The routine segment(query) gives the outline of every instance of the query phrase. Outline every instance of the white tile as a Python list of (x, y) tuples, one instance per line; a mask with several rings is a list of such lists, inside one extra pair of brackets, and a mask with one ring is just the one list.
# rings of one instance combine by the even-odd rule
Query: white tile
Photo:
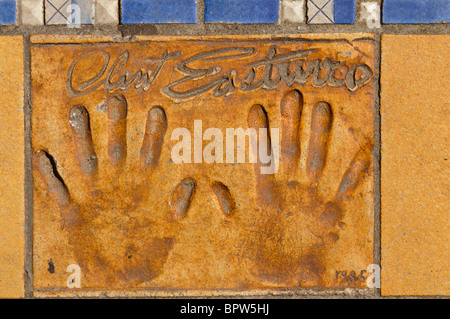
[(321, 8), (329, 2), (331, 1), (328, 0), (310, 0), (310, 2), (312, 2), (318, 6), (320, 8)]
[(308, 0), (307, 9), (308, 21), (314, 17), (319, 11), (319, 9), (318, 7), (314, 5)]
[(282, 15), (284, 22), (297, 23), (304, 23), (305, 21), (305, 0), (284, 0), (282, 3)]
[(21, 23), (24, 25), (44, 25), (44, 11), (43, 0), (21, 0)]
[(49, 25), (53, 25), (66, 24), (70, 23), (68, 19), (70, 16), (70, 12), (67, 11), (71, 4), (71, 0), (45, 0), (45, 24)]
[(362, 2), (361, 4), (360, 17), (360, 21), (366, 22), (367, 26), (372, 29), (375, 28), (380, 28), (381, 26), (380, 16), (381, 16), (380, 4), (377, 2)]
[[(71, 0), (72, 4), (72, 8), (74, 16), (73, 18), (75, 25), (76, 23), (81, 24), (91, 24), (93, 23), (94, 13), (94, 4), (95, 0)], [(78, 6), (78, 8), (76, 7), (74, 6)]]
[(308, 24), (334, 24), (334, 0), (308, 0), (307, 4), (308, 16)]
[(119, 0), (97, 0), (95, 4), (95, 24), (112, 24), (116, 25), (119, 24), (119, 6), (118, 4)]

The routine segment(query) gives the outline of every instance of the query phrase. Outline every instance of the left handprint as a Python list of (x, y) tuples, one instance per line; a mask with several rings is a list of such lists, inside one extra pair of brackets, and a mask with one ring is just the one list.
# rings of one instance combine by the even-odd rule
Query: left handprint
[[(86, 193), (75, 198), (58, 173), (55, 162), (45, 150), (36, 151), (33, 158), (33, 166), (42, 190), (46, 191), (58, 208), (62, 227), (66, 232), (77, 262), (90, 286), (102, 288), (118, 288), (133, 287), (141, 283), (150, 281), (162, 274), (165, 264), (174, 245), (177, 225), (187, 212), (195, 187), (195, 182), (190, 178), (183, 179), (166, 199), (163, 194), (152, 194), (151, 198), (157, 198), (158, 203), (152, 203), (148, 195), (152, 192), (149, 178), (157, 168), (167, 126), (167, 119), (163, 107), (153, 106), (148, 113), (142, 146), (140, 152), (139, 167), (132, 167), (125, 173), (124, 168), (127, 156), (127, 101), (123, 95), (115, 94), (107, 98), (108, 128), (107, 157), (108, 167), (106, 177), (99, 169), (99, 161), (93, 144), (88, 111), (82, 106), (75, 106), (70, 109), (68, 121), (71, 127), (71, 135), (79, 176), (73, 176), (80, 180)], [(165, 202), (163, 221), (155, 219), (156, 211)], [(127, 183), (116, 183), (121, 178), (126, 178)], [(122, 189), (121, 185), (126, 185), (126, 189)]]

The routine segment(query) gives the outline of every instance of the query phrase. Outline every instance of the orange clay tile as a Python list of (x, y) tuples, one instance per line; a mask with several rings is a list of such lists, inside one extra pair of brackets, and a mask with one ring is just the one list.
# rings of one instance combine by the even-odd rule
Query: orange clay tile
[(19, 36), (10, 37), (4, 36), (0, 38), (0, 150), (0, 205), (0, 224), (2, 229), (0, 233), (0, 298), (19, 298), (24, 296), (24, 171), (24, 124), (23, 101), (24, 94), (23, 89), (23, 38)]
[[(373, 190), (374, 39), (372, 34), (328, 36), (319, 34), (305, 38), (253, 36), (217, 39), (205, 37), (146, 38), (130, 43), (52, 44), (46, 44), (42, 37), (31, 49), (33, 102), (32, 129), (34, 197), (34, 289), (38, 295), (91, 294), (100, 291), (116, 294), (179, 295), (245, 294), (263, 292), (295, 291), (301, 288), (366, 288), (366, 269), (373, 261), (373, 237), (374, 215)], [(248, 144), (226, 150), (226, 129), (254, 129), (256, 145), (271, 145), (272, 156), (259, 156), (255, 163), (251, 162)], [(71, 265), (80, 271), (80, 288), (68, 288), (67, 280), (72, 274), (66, 270)], [(190, 151), (184, 146), (179, 153), (180, 131), (191, 136)], [(192, 163), (179, 163), (181, 157)], [(244, 162), (236, 162), (244, 153)], [(71, 276), (70, 285), (78, 282)]]
[(381, 255), (381, 292), (383, 296), (396, 295), (450, 295), (449, 266), (450, 260), (448, 249), (450, 245), (449, 234), (450, 181), (449, 154), (450, 142), (449, 115), (450, 103), (449, 81), (450, 77), (449, 63), (450, 37), (446, 35), (383, 35), (382, 40), (381, 107), (382, 130), (381, 201), (382, 218), (381, 223), (382, 246)]

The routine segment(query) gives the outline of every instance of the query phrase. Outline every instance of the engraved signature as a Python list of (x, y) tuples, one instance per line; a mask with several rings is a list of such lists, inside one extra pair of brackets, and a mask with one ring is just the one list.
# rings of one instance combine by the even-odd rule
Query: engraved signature
[[(297, 50), (281, 54), (276, 46), (271, 46), (265, 58), (245, 64), (244, 71), (240, 73), (234, 68), (226, 70), (220, 65), (198, 67), (201, 62), (242, 60), (253, 56), (257, 50), (253, 47), (227, 47), (199, 53), (180, 62), (174, 69), (183, 77), (162, 87), (162, 93), (177, 102), (199, 96), (211, 91), (214, 98), (232, 94), (238, 90), (246, 92), (262, 89), (267, 90), (272, 90), (282, 83), (290, 87), (295, 84), (303, 86), (310, 80), (314, 87), (344, 87), (353, 92), (367, 83), (373, 76), (373, 70), (365, 63), (348, 65), (342, 62), (327, 57), (323, 59), (308, 59), (309, 55), (319, 50), (316, 49)], [(132, 88), (148, 91), (156, 80), (167, 62), (182, 57), (182, 51), (165, 52), (158, 58), (149, 58), (144, 61), (144, 67), (134, 73), (124, 69), (130, 58), (129, 50), (124, 50), (110, 66), (111, 55), (103, 50), (94, 50), (80, 56), (72, 63), (68, 71), (66, 86), (69, 97), (78, 97), (88, 94), (102, 86), (106, 92), (118, 91), (123, 92)], [(75, 85), (73, 79), (79, 62), (93, 55), (103, 57), (103, 65), (98, 73), (89, 77), (89, 79)], [(205, 84), (198, 85), (199, 80), (207, 81)]]

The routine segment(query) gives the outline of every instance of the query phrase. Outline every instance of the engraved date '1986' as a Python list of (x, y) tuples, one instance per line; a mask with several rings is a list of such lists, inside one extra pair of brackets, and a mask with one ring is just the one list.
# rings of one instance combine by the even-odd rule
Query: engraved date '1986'
[[(283, 82), (289, 87), (295, 84), (304, 85), (310, 80), (314, 87), (323, 87), (327, 85), (334, 87), (344, 87), (353, 92), (367, 83), (373, 76), (373, 70), (367, 65), (362, 63), (350, 65), (329, 58), (310, 60), (307, 57), (320, 49), (297, 50), (281, 54), (276, 46), (271, 46), (265, 58), (245, 64), (243, 76), (235, 69), (225, 70), (220, 65), (206, 66), (202, 68), (196, 68), (191, 65), (202, 63), (209, 64), (213, 61), (239, 61), (255, 55), (256, 49), (252, 47), (227, 47), (199, 53), (180, 62), (174, 69), (184, 77), (162, 86), (162, 93), (177, 102), (199, 96), (211, 90), (214, 97), (218, 97), (231, 94), (237, 90), (244, 91), (253, 91), (261, 89), (270, 90), (274, 89)], [(76, 97), (85, 95), (103, 86), (106, 92), (119, 91), (123, 92), (131, 88), (148, 91), (157, 78), (167, 61), (182, 57), (182, 51), (165, 52), (158, 58), (149, 58), (145, 60), (142, 68), (134, 73), (124, 69), (130, 59), (130, 54), (128, 50), (123, 51), (110, 66), (111, 55), (103, 50), (95, 50), (86, 53), (77, 58), (70, 66), (66, 85), (67, 91), (70, 97)], [(103, 58), (103, 63), (99, 72), (93, 75), (88, 75), (88, 79), (75, 85), (73, 79), (79, 62), (96, 56)], [(206, 82), (198, 86), (197, 80), (202, 80)]]

